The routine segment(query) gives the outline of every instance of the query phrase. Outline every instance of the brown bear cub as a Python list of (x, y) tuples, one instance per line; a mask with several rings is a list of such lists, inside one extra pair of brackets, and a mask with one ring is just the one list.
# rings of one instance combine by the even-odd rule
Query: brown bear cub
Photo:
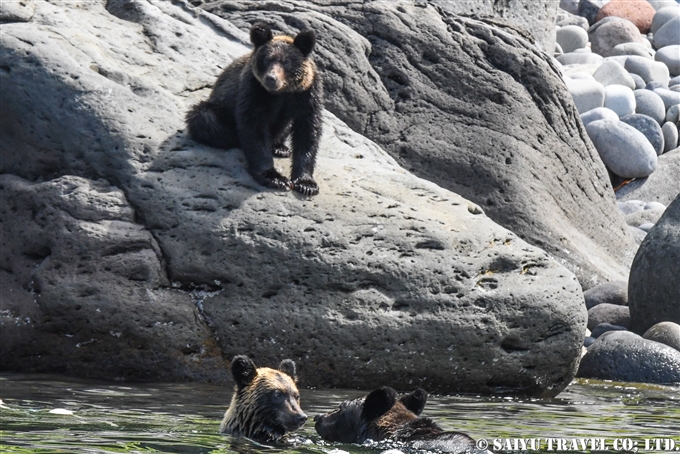
[(301, 427), (307, 421), (307, 415), (300, 409), (300, 396), (295, 383), (297, 378), (295, 363), (289, 359), (282, 360), (277, 370), (265, 367), (257, 368), (252, 360), (245, 356), (236, 356), (232, 361), (232, 372), (236, 385), (231, 403), (225, 414), (220, 428), (220, 432), (249, 438), (261, 442), (279, 442), (285, 440), (285, 435)]
[(446, 431), (429, 418), (419, 417), (427, 400), (427, 392), (419, 389), (398, 399), (394, 388), (382, 387), (373, 391), (365, 397), (343, 402), (337, 410), (314, 418), (316, 431), (324, 440), (345, 443), (362, 443), (367, 440), (405, 442), (413, 449), (443, 452), (466, 453), (484, 453), (488, 452), (477, 448), (473, 439), (463, 433)]
[[(227, 149), (236, 147), (241, 148), (246, 158), (249, 172), (258, 183), (276, 189), (294, 190), (304, 195), (317, 195), (319, 188), (313, 177), (316, 157), (322, 131), (323, 90), (321, 77), (310, 55), (316, 43), (314, 30), (303, 30), (294, 37), (273, 35), (270, 26), (257, 22), (250, 28), (250, 38), (255, 50), (232, 62), (218, 78), (209, 99), (194, 105), (186, 115), (189, 138), (213, 147)], [(273, 156), (286, 157), (291, 154), (285, 143), (290, 136), (292, 147), (292, 170), (290, 180), (275, 170)]]

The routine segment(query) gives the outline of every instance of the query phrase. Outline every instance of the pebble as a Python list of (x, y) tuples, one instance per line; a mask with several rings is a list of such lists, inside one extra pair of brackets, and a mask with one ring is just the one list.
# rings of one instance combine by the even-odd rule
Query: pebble
[(665, 122), (666, 110), (662, 98), (651, 90), (640, 89), (634, 91), (634, 94), (636, 102), (636, 113), (647, 115), (655, 120), (660, 126)]
[(600, 9), (596, 17), (596, 22), (608, 17), (618, 17), (626, 19), (636, 25), (640, 33), (648, 33), (654, 16), (656, 12), (654, 8), (645, 0), (611, 0)]
[(665, 64), (644, 57), (636, 56), (631, 56), (627, 58), (624, 66), (627, 71), (639, 75), (647, 83), (653, 81), (661, 83), (665, 87), (667, 87), (670, 79), (669, 70)]
[(666, 115), (666, 121), (677, 124), (680, 120), (680, 104), (677, 104), (672, 106), (667, 110)]
[(667, 22), (675, 17), (680, 17), (680, 5), (674, 5), (676, 6), (665, 7), (658, 10), (654, 16), (650, 29), (651, 33), (655, 33), (660, 28)]
[(680, 93), (672, 91), (666, 88), (655, 88), (653, 91), (664, 101), (665, 110), (669, 110), (672, 105), (680, 104)]
[(588, 336), (584, 338), (584, 347), (590, 347), (596, 340), (596, 338), (589, 336)]
[(597, 305), (588, 310), (588, 319), (587, 326), (591, 331), (602, 323), (608, 323), (615, 325), (622, 326), (626, 328), (630, 327), (630, 312), (628, 306), (624, 306), (606, 303)]
[(668, 321), (658, 323), (649, 328), (643, 335), (644, 339), (652, 340), (669, 346), (679, 351), (680, 351), (680, 324)]
[(587, 31), (590, 26), (586, 19), (561, 8), (557, 13), (556, 22), (555, 20), (556, 25), (561, 27), (569, 25), (575, 25), (580, 27)]
[(669, 87), (671, 87), (676, 85), (680, 85), (680, 76), (676, 76), (672, 78), (671, 78), (669, 82)]
[(650, 223), (653, 225), (656, 224), (665, 211), (665, 208), (660, 209), (656, 208), (654, 209), (647, 209), (639, 211), (626, 215), (625, 216), (625, 220), (628, 225), (635, 227), (642, 228), (643, 225)]
[(645, 204), (644, 209), (645, 210), (660, 210), (664, 211), (667, 207), (663, 204), (659, 202), (653, 201)]
[(556, 41), (561, 47), (564, 53), (572, 52), (577, 49), (585, 48), (588, 42), (588, 32), (581, 27), (574, 25), (568, 25), (563, 27), (558, 28), (556, 32)]
[(659, 49), (667, 46), (680, 44), (680, 17), (675, 17), (669, 20), (654, 33), (653, 38), (653, 44), (655, 49)]
[[(628, 302), (628, 286), (626, 281), (610, 281), (595, 286), (583, 292), (586, 308), (589, 309), (603, 303), (626, 306)], [(643, 210), (642, 206), (639, 210)], [(645, 203), (639, 202), (643, 205)]]
[(657, 168), (657, 156), (655, 150), (645, 136), (634, 128), (620, 121), (598, 120), (590, 123), (586, 126), (586, 130), (597, 151), (606, 167), (617, 176), (624, 178), (642, 178), (648, 176)]
[(621, 116), (620, 120), (638, 130), (646, 137), (653, 147), (657, 155), (661, 155), (664, 151), (665, 140), (661, 127), (657, 121), (651, 117), (643, 114), (630, 114), (632, 115)]
[(569, 52), (561, 55), (557, 57), (557, 60), (564, 65), (583, 64), (594, 64), (599, 66), (603, 61), (603, 57), (599, 55), (591, 53), (575, 52)]
[(604, 107), (599, 107), (581, 114), (581, 120), (584, 126), (594, 121), (601, 120), (606, 120), (619, 121), (619, 116), (614, 111), (608, 108)]
[(655, 223), (650, 222), (646, 222), (637, 227), (642, 231), (647, 232), (647, 233), (654, 227)]
[[(668, 69), (671, 76), (676, 76), (680, 75), (680, 45), (676, 44), (677, 45), (669, 45), (662, 48), (657, 51), (654, 56), (655, 60), (662, 63), (666, 65)], [(678, 34), (680, 35), (680, 30), (678, 30)]]
[(604, 107), (611, 109), (620, 117), (634, 113), (636, 105), (635, 101), (635, 97), (632, 89), (626, 86), (620, 85), (609, 85), (605, 87), (605, 92)]
[(613, 17), (608, 17), (597, 23), (589, 29), (589, 36), (591, 45), (591, 49), (594, 53), (605, 57), (610, 56), (610, 51), (616, 46), (623, 43), (634, 42), (643, 43), (644, 39), (635, 25), (631, 22), (624, 19)]
[(644, 89), (646, 85), (644, 81), (639, 75), (635, 74), (630, 74), (629, 72), (629, 74), (634, 81), (635, 83), (635, 88), (636, 90), (640, 89)]
[(566, 78), (565, 82), (579, 113), (583, 113), (598, 107), (602, 107), (604, 105), (605, 93), (605, 87), (595, 80), (581, 79), (574, 79)]
[(622, 85), (635, 90), (635, 82), (633, 79), (623, 66), (617, 62), (609, 60), (610, 61), (604, 61), (601, 66), (597, 69), (593, 75), (593, 78), (604, 85), (605, 87), (609, 85)]
[(674, 149), (678, 147), (678, 129), (675, 124), (670, 122), (663, 123), (662, 130), (663, 134), (665, 143), (664, 149), (664, 153)]
[(640, 56), (652, 59), (655, 53), (650, 47), (640, 43), (623, 43), (617, 45), (612, 48), (610, 52), (610, 56), (626, 56), (631, 55)]
[(596, 339), (606, 332), (613, 331), (627, 331), (627, 328), (623, 326), (610, 324), (611, 323), (601, 323), (594, 328), (590, 336)]

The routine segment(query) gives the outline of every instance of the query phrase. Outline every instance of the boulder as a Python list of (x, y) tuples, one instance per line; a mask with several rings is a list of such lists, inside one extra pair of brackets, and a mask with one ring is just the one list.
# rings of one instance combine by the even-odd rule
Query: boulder
[[(192, 103), (205, 98), (221, 69), (234, 58), (247, 52), (247, 35), (220, 18), (181, 2), (37, 2), (32, 23), (3, 27), (0, 80), (2, 167), (0, 218), (2, 257), (0, 315), (0, 368), (20, 372), (61, 372), (101, 378), (226, 381), (227, 361), (236, 354), (250, 354), (258, 364), (276, 364), (282, 357), (297, 360), (302, 386), (372, 387), (410, 383), (441, 391), (554, 395), (568, 385), (578, 365), (585, 328), (583, 297), (576, 277), (551, 257), (490, 220), (476, 204), (404, 170), (376, 144), (353, 131), (331, 113), (324, 116), (325, 127), (315, 175), (322, 192), (312, 199), (259, 187), (247, 173), (242, 152), (203, 147), (185, 138), (183, 116)], [(326, 33), (358, 38), (344, 26), (325, 16)]]
[(635, 82), (629, 73), (625, 70), (623, 66), (615, 61), (606, 61), (594, 72), (593, 77), (605, 87), (611, 85), (621, 85), (631, 89), (631, 90), (635, 89)]
[(634, 91), (636, 107), (636, 113), (646, 115), (654, 119), (660, 125), (664, 124), (666, 112), (665, 106), (662, 98), (657, 94), (650, 90), (644, 89), (639, 89)]
[(627, 287), (627, 282), (623, 281), (615, 281), (599, 284), (589, 289), (584, 292), (585, 303), (588, 310), (595, 306), (604, 303), (616, 305), (626, 306), (628, 302)]
[(629, 382), (666, 384), (680, 382), (680, 352), (666, 345), (645, 339), (633, 333), (625, 331), (612, 331), (602, 335), (589, 347), (587, 352), (581, 360), (577, 377)]
[(556, 40), (564, 52), (572, 52), (577, 49), (585, 48), (588, 42), (588, 32), (582, 28), (576, 25), (567, 25), (557, 29), (556, 34)]
[(636, 178), (647, 177), (657, 168), (657, 155), (652, 145), (643, 134), (633, 127), (621, 121), (598, 120), (589, 123), (586, 127), (589, 136), (596, 148), (603, 162), (611, 172), (623, 178)]
[(667, 46), (677, 45), (680, 44), (680, 35), (677, 30), (680, 30), (680, 17), (676, 16), (666, 22), (654, 33), (652, 42), (655, 49), (660, 49)]
[(666, 321), (680, 324), (680, 282), (678, 278), (680, 274), (680, 195), (668, 206), (664, 214), (650, 231), (640, 246), (631, 268), (629, 283), (629, 302), (631, 317), (631, 330), (637, 333), (643, 333), (653, 325), (657, 323)]
[(658, 9), (656, 13), (653, 18), (650, 30), (652, 33), (656, 33), (658, 29), (659, 29), (664, 25), (670, 20), (677, 17), (680, 17), (680, 5), (674, 2), (675, 4)]
[[(576, 115), (573, 103), (550, 56), (539, 52), (509, 26), (492, 28), (488, 23), (457, 16), (423, 3), (401, 2), (332, 3), (320, 0), (306, 10), (294, 9), (292, 1), (206, 2), (202, 7), (246, 29), (253, 20), (268, 20), (282, 30), (290, 30), (289, 24), (302, 21), (308, 27), (325, 29), (324, 39), (319, 41), (318, 61), (326, 75), (327, 108), (354, 129), (375, 141), (411, 172), (477, 202), (492, 219), (550, 253), (576, 273), (585, 289), (601, 281), (626, 279), (630, 253), (637, 247), (613, 202), (607, 174)], [(345, 25), (338, 34), (326, 25), (329, 18)]]
[(605, 86), (605, 94), (604, 107), (613, 111), (620, 117), (626, 116), (635, 113), (635, 97), (632, 88), (622, 85), (613, 84)]
[(592, 109), (584, 113), (580, 116), (584, 126), (586, 126), (590, 123), (594, 121), (601, 120), (605, 120), (618, 121), (619, 119), (617, 113), (610, 109), (605, 107), (597, 107), (599, 108)]
[[(593, 340), (598, 338), (607, 332), (614, 331), (627, 331), (627, 328), (623, 326), (615, 325), (608, 323), (601, 323), (594, 328), (590, 336)], [(592, 341), (591, 344), (592, 346)]]
[(678, 143), (679, 135), (678, 128), (675, 123), (667, 122), (662, 125), (662, 132), (664, 139), (664, 146), (663, 153), (668, 152), (678, 147)]
[(630, 114), (632, 115), (627, 115), (620, 118), (621, 121), (635, 128), (645, 136), (651, 144), (656, 152), (657, 156), (663, 154), (665, 142), (662, 129), (656, 121), (652, 117), (642, 114)]
[(644, 334), (642, 338), (662, 343), (669, 346), (680, 352), (680, 325), (672, 322), (661, 322), (651, 326)]
[(600, 83), (595, 80), (585, 79), (577, 79), (565, 78), (565, 83), (568, 90), (573, 99), (576, 109), (581, 114), (603, 107), (605, 98), (605, 87)]
[(669, 45), (662, 48), (657, 51), (654, 56), (654, 60), (661, 62), (667, 66), (671, 77), (674, 77), (680, 75), (680, 44), (676, 45)]
[(680, 174), (680, 148), (667, 152), (658, 157), (657, 169), (647, 178), (637, 179), (624, 186), (616, 192), (617, 199), (621, 201), (638, 200), (651, 201), (655, 201), (665, 205), (669, 205), (680, 192), (680, 179), (676, 177)]
[(644, 34), (649, 32), (656, 10), (652, 7), (650, 3), (645, 0), (611, 0), (599, 10), (596, 18), (596, 22), (608, 17), (618, 17), (626, 19), (635, 24), (639, 31)]

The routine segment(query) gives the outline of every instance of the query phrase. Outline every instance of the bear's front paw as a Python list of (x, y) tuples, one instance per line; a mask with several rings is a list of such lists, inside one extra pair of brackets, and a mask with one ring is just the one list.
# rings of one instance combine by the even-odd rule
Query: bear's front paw
[(272, 152), (272, 153), (275, 157), (282, 158), (290, 157), (291, 155), (291, 151), (289, 147), (284, 144), (278, 144), (273, 147)]
[(313, 196), (319, 194), (319, 188), (317, 184), (313, 179), (309, 178), (302, 177), (292, 180), (293, 189), (303, 195), (308, 196)]
[(283, 176), (274, 168), (270, 168), (262, 173), (258, 179), (258, 182), (265, 186), (276, 189), (289, 190), (293, 189), (291, 181), (287, 178)]

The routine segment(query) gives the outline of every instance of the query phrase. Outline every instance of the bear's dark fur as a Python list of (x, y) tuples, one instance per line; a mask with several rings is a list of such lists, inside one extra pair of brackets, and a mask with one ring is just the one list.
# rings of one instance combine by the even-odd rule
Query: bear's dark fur
[(397, 399), (396, 391), (388, 387), (380, 387), (365, 397), (343, 402), (337, 410), (314, 418), (316, 431), (325, 440), (346, 443), (362, 443), (369, 439), (376, 441), (394, 441), (407, 443), (415, 450), (431, 450), (440, 452), (473, 453), (487, 452), (476, 448), (474, 440), (463, 433), (446, 431), (429, 418), (419, 417), (427, 400), (427, 394), (422, 388)]
[[(255, 50), (232, 62), (219, 77), (209, 98), (193, 106), (185, 117), (190, 138), (213, 147), (226, 149), (237, 147), (242, 149), (246, 158), (249, 172), (259, 184), (278, 189), (293, 189), (305, 195), (317, 195), (319, 190), (313, 175), (322, 128), (323, 89), (322, 80), (310, 55), (316, 43), (314, 30), (303, 30), (293, 38), (285, 35), (273, 36), (269, 25), (257, 23), (250, 28), (250, 37)], [(289, 136), (292, 144), (292, 166), (291, 179), (284, 177), (275, 169), (273, 156), (287, 157), (290, 153), (285, 143)]]
[(245, 356), (235, 356), (232, 362), (232, 372), (236, 386), (230, 405), (225, 414), (220, 428), (220, 432), (238, 436), (242, 436), (261, 442), (278, 442), (283, 440), (286, 434), (300, 428), (308, 418), (302, 411), (299, 405), (300, 396), (295, 383), (297, 377), (295, 363), (289, 359), (283, 360), (277, 370), (265, 367), (257, 368), (252, 360)]

